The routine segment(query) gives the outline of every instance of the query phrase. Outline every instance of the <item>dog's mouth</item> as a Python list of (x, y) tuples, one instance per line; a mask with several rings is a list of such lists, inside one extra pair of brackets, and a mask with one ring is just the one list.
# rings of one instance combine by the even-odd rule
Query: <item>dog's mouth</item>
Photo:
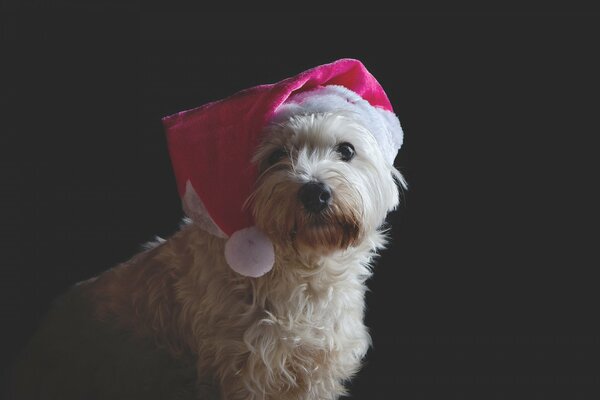
[(331, 215), (327, 215), (326, 213), (319, 213), (305, 212), (306, 218), (305, 226), (311, 228), (318, 228), (322, 226), (333, 222)]
[(356, 219), (345, 215), (326, 213), (322, 214), (312, 214), (308, 216), (306, 214), (296, 219), (293, 227), (290, 232), (289, 237), (296, 248), (304, 251), (329, 252), (337, 250), (342, 250), (354, 245), (359, 241), (361, 229)]

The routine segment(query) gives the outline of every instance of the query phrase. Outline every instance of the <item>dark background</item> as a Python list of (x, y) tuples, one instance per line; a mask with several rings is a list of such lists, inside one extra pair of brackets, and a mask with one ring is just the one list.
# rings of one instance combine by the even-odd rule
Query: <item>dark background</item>
[(598, 185), (598, 63), (599, 15), (548, 13), (359, 13), (217, 14), (200, 10), (168, 12), (107, 4), (100, 6), (5, 8), (2, 32), (2, 121), (0, 130), (1, 206), (0, 242), (1, 294), (2, 367), (6, 368), (16, 356), (55, 297), (77, 282), (95, 275), (138, 252), (154, 235), (169, 236), (177, 229), (182, 215), (160, 117), (216, 100), (253, 85), (277, 81), (311, 67), (345, 57), (360, 58), (386, 90), (405, 131), (405, 143), (395, 162), (410, 184), (399, 210), (391, 214), (392, 241), (378, 262), (367, 299), (367, 321), (375, 343), (352, 387), (353, 399), (593, 399), (600, 398), (600, 332), (598, 321)]

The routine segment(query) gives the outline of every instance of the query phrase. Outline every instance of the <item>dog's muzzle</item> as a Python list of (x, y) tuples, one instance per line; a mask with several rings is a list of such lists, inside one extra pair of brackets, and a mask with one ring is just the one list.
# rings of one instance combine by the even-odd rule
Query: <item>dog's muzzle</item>
[(319, 213), (326, 209), (331, 204), (332, 198), (331, 190), (328, 186), (321, 182), (315, 181), (311, 181), (301, 186), (298, 192), (298, 196), (305, 209), (309, 212), (315, 213)]

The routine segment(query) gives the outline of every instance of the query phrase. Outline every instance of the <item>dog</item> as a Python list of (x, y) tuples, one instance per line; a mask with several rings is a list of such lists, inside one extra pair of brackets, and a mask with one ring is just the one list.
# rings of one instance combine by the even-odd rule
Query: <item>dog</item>
[(251, 212), (258, 228), (273, 242), (275, 258), (271, 271), (257, 278), (242, 276), (231, 269), (224, 256), (226, 239), (210, 233), (187, 218), (176, 233), (167, 240), (158, 239), (128, 261), (75, 286), (56, 303), (31, 341), (16, 369), (15, 399), (186, 399), (261, 400), (336, 399), (347, 393), (345, 385), (358, 371), (371, 342), (368, 329), (364, 324), (366, 282), (372, 274), (372, 264), (387, 241), (385, 220), (388, 213), (399, 206), (399, 192), (407, 185), (401, 173), (384, 158), (381, 148), (370, 130), (349, 111), (340, 111), (288, 114), (267, 124), (252, 160), (259, 172), (254, 188), (245, 205)]

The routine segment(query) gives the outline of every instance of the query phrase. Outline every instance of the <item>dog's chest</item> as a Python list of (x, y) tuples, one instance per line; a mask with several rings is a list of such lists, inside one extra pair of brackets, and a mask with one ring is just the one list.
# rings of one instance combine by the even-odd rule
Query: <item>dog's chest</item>
[(364, 315), (364, 299), (365, 287), (359, 278), (347, 277), (336, 281), (314, 282), (303, 285), (295, 289), (287, 299), (281, 298), (270, 300), (270, 306), (265, 311), (266, 317), (262, 318), (259, 323), (264, 329), (265, 333), (277, 335), (282, 343), (290, 349), (310, 354), (329, 353), (333, 352), (356, 351), (362, 355), (366, 350), (369, 340), (368, 333), (363, 321)]

